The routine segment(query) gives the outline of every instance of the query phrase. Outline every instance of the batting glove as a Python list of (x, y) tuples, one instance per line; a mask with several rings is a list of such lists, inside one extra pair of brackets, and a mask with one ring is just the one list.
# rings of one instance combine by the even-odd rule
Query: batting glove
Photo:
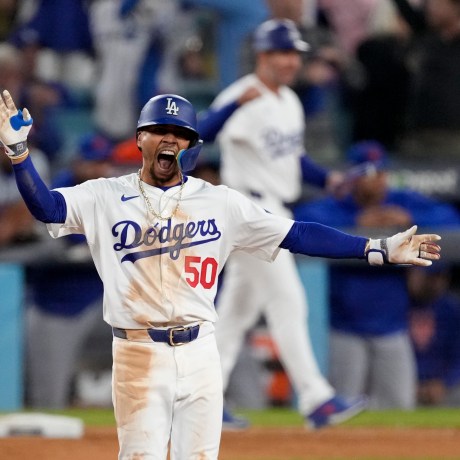
[(0, 98), (0, 139), (8, 156), (12, 159), (19, 159), (24, 157), (28, 154), (27, 141), (27, 137), (32, 125), (33, 121), (27, 109), (22, 111), (17, 109), (13, 100), (9, 92), (5, 90)]
[(440, 235), (432, 234), (416, 235), (417, 226), (414, 226), (405, 231), (384, 239), (370, 239), (366, 247), (365, 254), (370, 265), (383, 265), (384, 263), (397, 264), (407, 264), (421, 266), (428, 266), (432, 265), (432, 261), (440, 259), (441, 246), (433, 242), (441, 240)]

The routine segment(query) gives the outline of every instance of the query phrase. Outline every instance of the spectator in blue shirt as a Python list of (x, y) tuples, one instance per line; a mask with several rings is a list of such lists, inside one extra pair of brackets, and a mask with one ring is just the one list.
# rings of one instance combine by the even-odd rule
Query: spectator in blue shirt
[[(409, 301), (404, 267), (390, 267), (379, 270), (365, 270), (356, 265), (330, 264), (330, 381), (340, 394), (351, 397), (361, 394), (368, 394), (370, 407), (375, 409), (392, 408), (412, 409), (416, 404), (416, 368), (414, 355), (408, 332), (407, 320)], [(356, 177), (350, 182), (350, 192), (341, 198), (331, 196), (296, 206), (293, 212), (297, 220), (312, 221), (343, 228), (375, 228), (378, 233), (403, 228), (415, 224), (428, 227), (459, 226), (460, 216), (454, 207), (434, 200), (415, 191), (391, 189), (388, 184), (387, 155), (383, 145), (372, 141), (363, 141), (352, 145), (348, 152), (349, 161), (363, 172), (370, 172)]]

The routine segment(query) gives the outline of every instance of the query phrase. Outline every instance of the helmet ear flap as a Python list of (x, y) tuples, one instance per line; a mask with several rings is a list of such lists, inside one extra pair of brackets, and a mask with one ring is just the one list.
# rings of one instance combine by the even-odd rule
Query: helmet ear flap
[(190, 144), (188, 149), (192, 148), (198, 145), (198, 144), (202, 145), (203, 143), (203, 141), (197, 136), (192, 139), (191, 138)]

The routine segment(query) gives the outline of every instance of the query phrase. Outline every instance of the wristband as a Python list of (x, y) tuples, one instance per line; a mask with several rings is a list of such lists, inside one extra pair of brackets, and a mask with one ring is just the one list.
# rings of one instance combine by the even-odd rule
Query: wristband
[(370, 239), (366, 245), (365, 254), (369, 264), (372, 265), (382, 265), (388, 263), (388, 251), (387, 238), (383, 239)]
[(20, 142), (6, 146), (7, 153), (10, 158), (15, 159), (21, 158), (25, 156), (28, 152), (27, 144), (27, 140), (25, 140)]

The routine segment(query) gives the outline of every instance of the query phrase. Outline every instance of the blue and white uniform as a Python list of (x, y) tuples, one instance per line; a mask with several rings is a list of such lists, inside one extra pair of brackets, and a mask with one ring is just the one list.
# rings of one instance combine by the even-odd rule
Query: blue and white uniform
[[(166, 459), (169, 421), (174, 413), (171, 438), (182, 438), (173, 444), (177, 450), (174, 458), (186, 458), (201, 445), (210, 445), (207, 458), (217, 458), (222, 416), (221, 367), (213, 332), (217, 317), (214, 305), (218, 276), (230, 252), (237, 248), (268, 262), (276, 257), (281, 242), (292, 226), (292, 221), (268, 213), (236, 192), (222, 186), (216, 188), (201, 180), (189, 176), (184, 186), (179, 211), (172, 220), (162, 222), (150, 220), (144, 200), (139, 190), (136, 173), (118, 178), (93, 180), (72, 188), (57, 189), (65, 198), (67, 209), (66, 223), (49, 225), (50, 233), (55, 237), (73, 233), (85, 233), (98, 271), (104, 283), (104, 319), (113, 327), (128, 330), (128, 338), (132, 335), (133, 341), (113, 337), (113, 399), (120, 443), (120, 459), (131, 458), (134, 452), (125, 448), (139, 445), (141, 452), (150, 452), (153, 445), (158, 451), (153, 458)], [(182, 347), (172, 347), (167, 344), (152, 342), (145, 330), (151, 327), (162, 329), (174, 326), (200, 326), (198, 339)], [(180, 186), (166, 190), (142, 184), (153, 206), (166, 214), (176, 207)], [(193, 421), (194, 431), (180, 431), (185, 418)], [(194, 400), (203, 402), (189, 406), (182, 399), (193, 395)], [(209, 416), (216, 421), (209, 425)]]
[[(228, 118), (221, 124), (217, 139), (221, 153), (221, 177), (225, 184), (239, 191), (269, 211), (290, 218), (291, 213), (284, 203), (296, 201), (300, 197), (303, 180), (319, 186), (325, 186), (326, 172), (311, 162), (305, 154), (304, 137), (304, 113), (300, 102), (294, 91), (287, 86), (280, 86), (276, 93), (268, 89), (256, 74), (250, 74), (238, 80), (220, 93), (211, 106), (211, 112), (202, 116), (199, 129), (203, 138), (212, 137), (213, 117), (222, 112)], [(299, 410), (304, 416), (334, 396), (334, 390), (320, 372), (312, 350), (307, 324), (308, 303), (293, 255), (283, 250), (274, 264), (265, 264), (241, 252), (235, 253), (228, 262), (225, 273), (225, 279), (218, 303), (219, 320), (216, 332), (223, 370), (224, 388), (226, 388), (246, 334), (263, 312), (279, 351), (281, 360), (298, 396)], [(230, 106), (250, 87), (256, 87), (262, 95), (239, 107)], [(310, 177), (305, 176), (306, 169)]]

